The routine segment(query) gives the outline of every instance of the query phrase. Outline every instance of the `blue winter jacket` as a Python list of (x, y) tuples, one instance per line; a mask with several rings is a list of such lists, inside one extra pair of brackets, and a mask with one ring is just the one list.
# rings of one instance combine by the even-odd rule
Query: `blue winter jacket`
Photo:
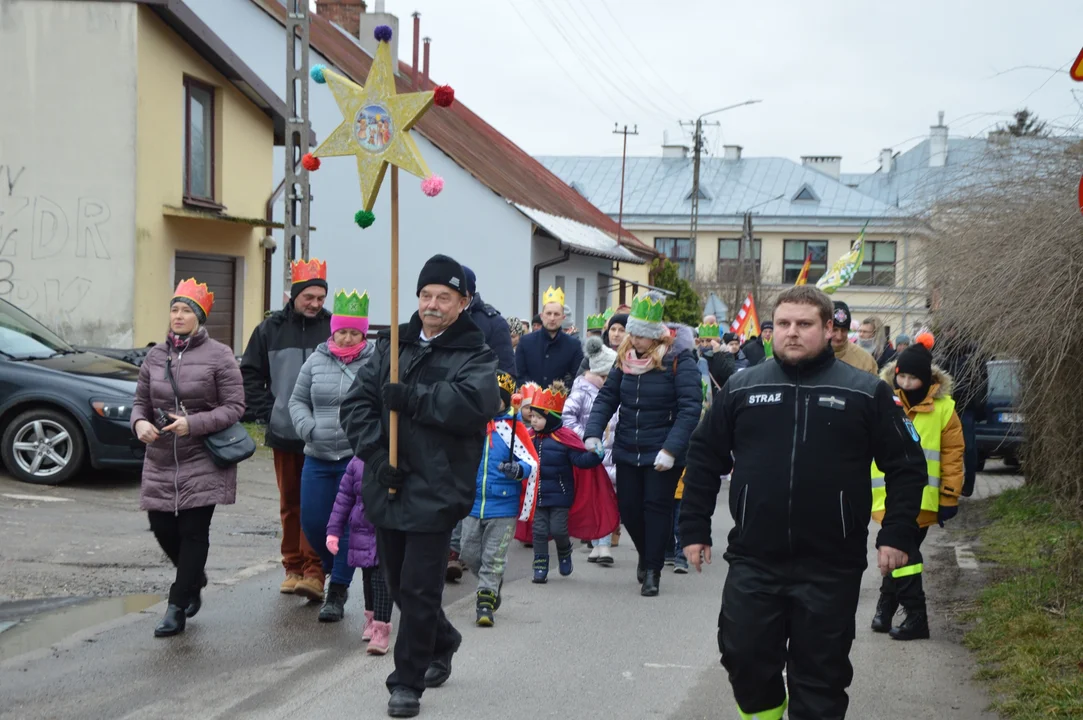
[(602, 458), (590, 451), (576, 451), (561, 443), (548, 434), (535, 435), (534, 444), (537, 449), (541, 466), (541, 478), (538, 507), (571, 507), (574, 501), (575, 493), (573, 466), (585, 469), (594, 468), (602, 463)]
[(663, 360), (662, 367), (640, 375), (624, 374), (619, 363), (613, 368), (594, 403), (586, 430), (586, 438), (602, 438), (608, 422), (619, 409), (619, 419), (613, 449), (613, 461), (619, 465), (652, 466), (659, 450), (664, 449), (675, 458), (675, 466), (683, 468), (690, 438), (700, 419), (702, 398), (701, 377), (693, 347), (694, 339), (690, 327), (672, 326), (678, 332), (675, 341)]
[(523, 337), (516, 350), (516, 380), (519, 385), (534, 381), (545, 390), (555, 380), (561, 380), (570, 388), (578, 372), (584, 356), (580, 340), (561, 331), (554, 337), (550, 337), (548, 331), (543, 328)]
[[(530, 476), (532, 468), (528, 463), (518, 461), (523, 473), (523, 479), (516, 480), (508, 479), (497, 467), (510, 459), (510, 448), (496, 432), (487, 432), (481, 462), (478, 468), (475, 502), (469, 515), (479, 519), (518, 517), (520, 512), (520, 500), (524, 479)], [(493, 419), (499, 423), (511, 420), (511, 415), (505, 412)], [(522, 424), (521, 416), (517, 423)]]

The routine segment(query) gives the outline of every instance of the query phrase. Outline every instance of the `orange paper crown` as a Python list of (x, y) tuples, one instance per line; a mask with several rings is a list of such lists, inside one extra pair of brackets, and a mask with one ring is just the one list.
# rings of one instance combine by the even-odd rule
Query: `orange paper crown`
[(292, 278), (291, 282), (294, 284), (316, 280), (321, 280), (326, 281), (327, 277), (327, 266), (326, 262), (322, 262), (315, 258), (308, 261), (295, 261), (291, 264)]
[(531, 405), (533, 399), (537, 393), (541, 392), (541, 387), (537, 384), (533, 382), (529, 382), (522, 385), (519, 389), (519, 393), (522, 398), (522, 406), (527, 407)]
[(194, 301), (203, 311), (205, 315), (209, 315), (214, 303), (214, 293), (209, 291), (206, 283), (197, 283), (194, 277), (180, 282), (174, 292), (174, 297), (181, 297)]
[(562, 382), (556, 381), (549, 388), (535, 393), (533, 397), (530, 401), (531, 406), (540, 410), (552, 413), (558, 416), (561, 415), (563, 408), (568, 397), (568, 391)]

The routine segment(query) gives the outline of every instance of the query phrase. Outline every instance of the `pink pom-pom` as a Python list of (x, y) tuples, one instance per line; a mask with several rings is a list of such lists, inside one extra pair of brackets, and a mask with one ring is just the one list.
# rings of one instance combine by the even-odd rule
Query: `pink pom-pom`
[(421, 184), (421, 188), (425, 195), (431, 197), (435, 197), (443, 190), (444, 184), (444, 180), (442, 177), (435, 175), (431, 175), (423, 180)]

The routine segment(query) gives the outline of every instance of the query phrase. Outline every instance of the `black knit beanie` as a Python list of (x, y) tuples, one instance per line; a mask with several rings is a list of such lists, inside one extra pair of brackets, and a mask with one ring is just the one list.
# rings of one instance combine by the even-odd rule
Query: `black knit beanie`
[(311, 279), (291, 284), (291, 301), (296, 299), (304, 290), (310, 287), (321, 287), (327, 292), (329, 288), (327, 281), (318, 278)]
[(197, 302), (187, 297), (177, 296), (172, 299), (170, 303), (171, 307), (175, 302), (181, 302), (190, 307), (196, 316), (199, 324), (204, 325), (207, 320), (207, 315)]
[(932, 364), (933, 360), (931, 352), (922, 344), (914, 344), (905, 349), (898, 357), (895, 373), (905, 373), (913, 376), (922, 381), (924, 390), (927, 392), (932, 383)]
[(467, 282), (465, 273), (459, 262), (445, 255), (439, 254), (430, 258), (423, 267), (418, 277), (417, 290), (417, 295), (420, 296), (421, 291), (425, 286), (434, 284), (447, 286), (465, 297), (467, 293)]

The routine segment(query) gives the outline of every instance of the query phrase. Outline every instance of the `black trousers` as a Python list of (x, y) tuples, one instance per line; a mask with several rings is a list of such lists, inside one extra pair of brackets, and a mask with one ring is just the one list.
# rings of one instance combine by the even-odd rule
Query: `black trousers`
[(377, 566), (370, 568), (362, 568), (363, 589), (365, 609), (374, 613), (374, 620), (387, 623), (391, 621), (393, 602), (381, 569)]
[(175, 581), (170, 588), (168, 602), (179, 607), (186, 607), (196, 592), (207, 584), (205, 570), (209, 549), (209, 529), (215, 505), (181, 510), (176, 514), (166, 511), (148, 511), (150, 526), (160, 546), (176, 568)]
[[(739, 709), (749, 715), (777, 710), (785, 704), (788, 684), (790, 720), (843, 720), (848, 706), (847, 688), (854, 677), (849, 655), (855, 635), (855, 617), (860, 591), (861, 571), (813, 569), (806, 563), (770, 565), (742, 559), (728, 558), (730, 562), (719, 620), (719, 645)], [(782, 678), (785, 667), (787, 683)]]
[(431, 534), (377, 529), (377, 542), (381, 565), (392, 599), (400, 610), (400, 625), (394, 651), (395, 668), (385, 682), (390, 691), (399, 686), (407, 686), (422, 694), (425, 688), (424, 675), (433, 657), (449, 651), (461, 641), (461, 636), (448, 620), (441, 607), (451, 530)]
[[(922, 571), (896, 578), (889, 574), (882, 579), (881, 594), (896, 596), (898, 601), (907, 612), (926, 612), (926, 597), (923, 590)], [(928, 533), (928, 527), (920, 529), (916, 551), (910, 554), (906, 568), (910, 569), (923, 563), (920, 547)]]
[(640, 564), (646, 569), (659, 571), (663, 569), (666, 551), (673, 546), (673, 508), (675, 491), (683, 468), (676, 467), (664, 472), (659, 472), (652, 466), (639, 466), (618, 464), (616, 477), (618, 504), (621, 521), (638, 551)]

